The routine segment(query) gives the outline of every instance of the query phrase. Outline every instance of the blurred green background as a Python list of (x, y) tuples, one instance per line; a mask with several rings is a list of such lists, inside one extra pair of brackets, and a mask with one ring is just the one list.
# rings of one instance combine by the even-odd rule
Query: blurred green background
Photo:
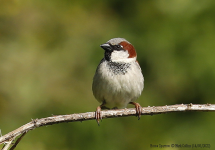
[[(110, 0), (85, 0), (81, 1), (67, 0), (35, 0), (31, 1), (23, 0), (0, 0), (0, 128), (3, 135), (34, 119), (46, 117), (53, 115), (68, 114), (94, 111), (99, 104), (92, 95), (91, 87), (92, 81), (96, 68), (103, 56), (103, 52), (99, 45), (114, 37), (124, 37), (135, 46), (145, 79), (145, 88), (141, 97), (137, 100), (143, 107), (154, 106), (192, 103), (197, 104), (214, 103), (215, 91), (215, 5), (214, 1), (178, 0), (146, 0), (140, 1)], [(29, 149), (34, 150), (77, 150), (94, 149), (110, 150), (151, 149), (149, 144), (210, 144), (214, 148), (215, 128), (214, 113), (188, 112), (186, 113), (173, 113), (162, 115), (144, 116), (138, 121), (136, 117), (131, 117), (108, 119), (104, 119), (99, 128), (95, 120), (82, 122), (67, 123), (38, 128), (28, 133), (17, 147), (17, 150)]]

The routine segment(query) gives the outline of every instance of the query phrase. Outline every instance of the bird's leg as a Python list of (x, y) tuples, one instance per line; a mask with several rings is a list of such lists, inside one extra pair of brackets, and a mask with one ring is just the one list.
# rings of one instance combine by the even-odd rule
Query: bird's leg
[(100, 125), (99, 122), (99, 120), (102, 120), (101, 109), (103, 106), (104, 108), (105, 102), (104, 100), (103, 103), (99, 106), (97, 108), (95, 113), (95, 117), (98, 125)]
[(135, 102), (132, 102), (128, 103), (134, 105), (136, 109), (136, 113), (138, 117), (138, 121), (140, 119), (142, 112), (142, 108), (140, 104)]
[(95, 117), (98, 125), (99, 125), (99, 120), (102, 119), (101, 112), (101, 106), (102, 105), (98, 106), (95, 113)]

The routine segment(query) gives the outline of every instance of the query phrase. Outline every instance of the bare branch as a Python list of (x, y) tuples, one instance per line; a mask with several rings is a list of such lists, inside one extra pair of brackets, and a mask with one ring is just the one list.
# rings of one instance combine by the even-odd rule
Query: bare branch
[[(88, 112), (84, 113), (66, 115), (60, 115), (44, 118), (39, 119), (35, 119), (28, 123), (5, 135), (0, 137), (0, 144), (9, 142), (11, 141), (20, 135), (36, 128), (43, 126), (51, 125), (59, 123), (68, 122), (83, 121), (90, 120), (94, 120), (95, 118), (95, 112)], [(205, 112), (203, 111), (211, 112), (215, 111), (215, 105), (213, 104), (175, 104), (177, 105), (162, 106), (150, 107), (150, 106), (142, 108), (142, 115), (153, 115), (166, 113), (175, 112), (196, 111)], [(102, 117), (103, 119), (106, 118), (122, 117), (129, 116), (135, 116), (136, 112), (134, 108), (127, 108), (123, 109), (107, 110), (101, 111)]]
[(14, 139), (11, 139), (8, 143), (7, 141), (7, 145), (6, 143), (2, 149), (3, 150), (8, 150)]
[(16, 141), (10, 149), (10, 150), (14, 150), (18, 144), (27, 132), (26, 132), (22, 133), (22, 134)]

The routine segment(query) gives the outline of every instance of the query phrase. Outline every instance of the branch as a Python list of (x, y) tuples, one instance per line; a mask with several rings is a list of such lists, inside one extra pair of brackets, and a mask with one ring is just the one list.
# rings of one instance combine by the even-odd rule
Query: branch
[[(28, 132), (29, 131), (39, 127), (56, 124), (66, 122), (85, 121), (90, 120), (94, 120), (95, 118), (95, 112), (87, 112), (85, 113), (74, 114), (66, 115), (60, 115), (49, 117), (39, 119), (35, 119), (28, 123), (3, 136), (0, 137), (0, 144), (5, 143), (11, 144), (11, 140), (13, 141), (14, 139), (20, 135)], [(150, 106), (142, 108), (142, 115), (153, 115), (166, 113), (175, 112), (195, 111), (206, 112), (204, 111), (211, 112), (215, 111), (215, 104), (194, 104), (190, 103), (192, 104), (177, 104), (175, 105), (150, 107)], [(101, 111), (102, 117), (103, 119), (106, 118), (122, 117), (129, 116), (135, 116), (136, 112), (134, 108), (127, 108), (123, 109), (107, 110)]]

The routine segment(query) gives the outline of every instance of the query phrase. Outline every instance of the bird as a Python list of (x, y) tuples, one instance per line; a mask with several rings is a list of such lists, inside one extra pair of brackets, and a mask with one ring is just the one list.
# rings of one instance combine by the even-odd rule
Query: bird
[(137, 60), (137, 54), (133, 45), (124, 38), (113, 38), (108, 41), (100, 46), (104, 51), (104, 58), (100, 62), (96, 70), (95, 74), (93, 78), (92, 88), (93, 94), (97, 101), (101, 103), (97, 108), (95, 114), (95, 118), (99, 126), (99, 122), (102, 118), (101, 109), (119, 109), (126, 108), (129, 103), (135, 106), (138, 118), (139, 120), (142, 112), (142, 108), (140, 104), (135, 102), (140, 96), (143, 90), (144, 86), (144, 79), (141, 68)]

